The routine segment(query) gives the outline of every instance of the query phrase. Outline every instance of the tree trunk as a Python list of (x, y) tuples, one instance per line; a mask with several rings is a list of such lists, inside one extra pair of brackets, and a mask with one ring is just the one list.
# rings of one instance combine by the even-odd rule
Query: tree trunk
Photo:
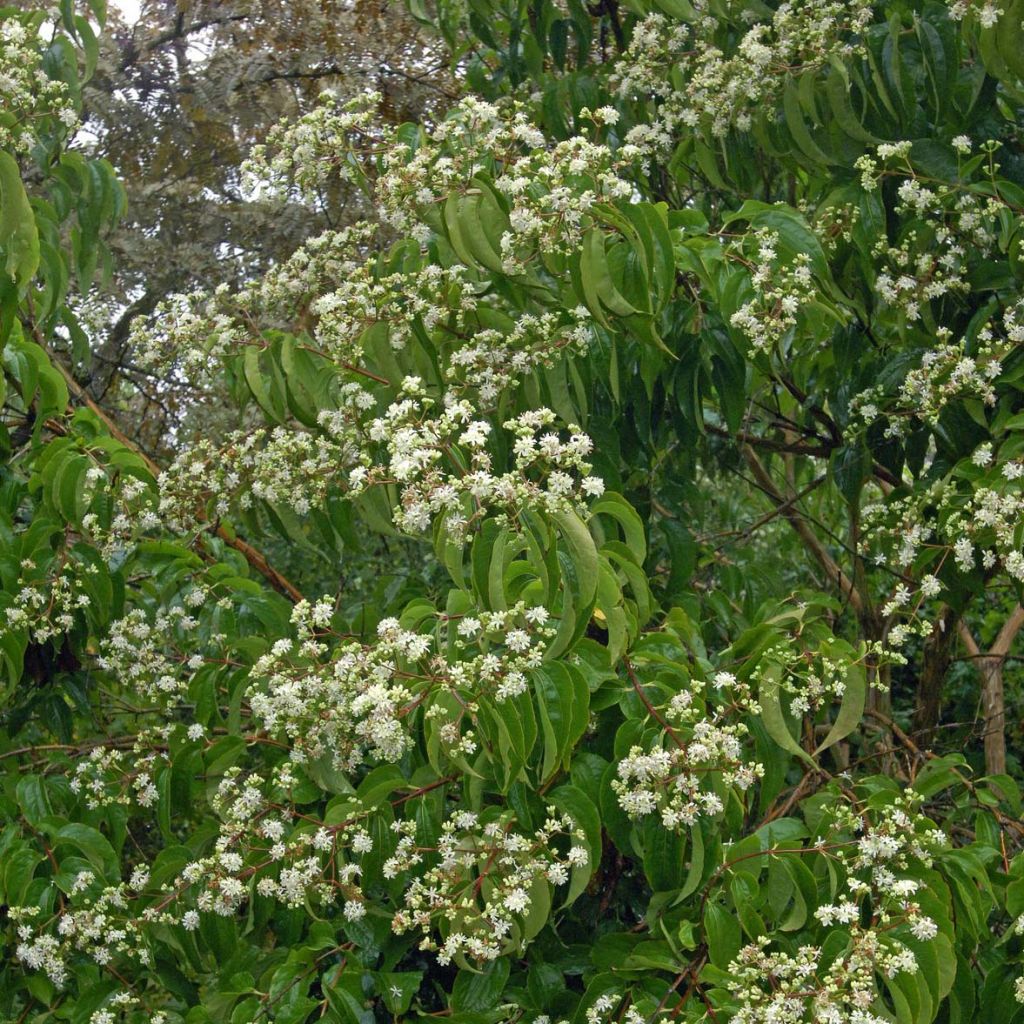
[(953, 627), (955, 616), (948, 606), (936, 620), (931, 635), (924, 645), (922, 669), (917, 686), (917, 703), (914, 716), (915, 739), (922, 748), (927, 749), (933, 741), (933, 734), (939, 723), (941, 712), (942, 689), (952, 658), (952, 647), (955, 634)]
[(981, 704), (983, 713), (985, 766), (986, 774), (1006, 774), (1005, 709), (1003, 673), (1004, 657), (1000, 656), (980, 658), (978, 667), (982, 677)]
[(1006, 770), (1005, 705), (1003, 674), (1004, 663), (1018, 633), (1024, 624), (1024, 607), (1018, 604), (1004, 623), (991, 648), (983, 653), (962, 618), (958, 624), (959, 633), (982, 678), (981, 697), (985, 762), (986, 774), (1004, 774)]

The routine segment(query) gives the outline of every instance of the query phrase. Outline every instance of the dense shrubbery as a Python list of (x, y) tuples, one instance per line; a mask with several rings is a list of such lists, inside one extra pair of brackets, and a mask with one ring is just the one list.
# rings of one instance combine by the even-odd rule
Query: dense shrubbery
[(3, 660), (0, 1017), (13, 1021), (129, 1022), (504, 1021), (919, 1024), (1008, 1023), (1024, 1016), (1024, 872), (1018, 679), (1012, 670), (1024, 579), (1024, 3), (706, 0), (410, 4), (446, 41), (467, 93), (438, 124), (389, 126), (368, 101), (324, 103), (271, 135), (243, 168), (249, 191), (313, 205), (340, 180), (365, 192), (379, 218), (315, 238), (243, 289), (170, 297), (133, 331), (133, 359), (190, 397), (194, 423), (237, 410), (232, 435), (171, 439), (174, 461), (156, 466), (75, 380), (91, 344), (75, 312), (110, 258), (102, 240), (124, 206), (114, 170), (70, 145), (104, 10), (0, 10), (0, 282), (4, 415), (0, 436), (0, 656)]

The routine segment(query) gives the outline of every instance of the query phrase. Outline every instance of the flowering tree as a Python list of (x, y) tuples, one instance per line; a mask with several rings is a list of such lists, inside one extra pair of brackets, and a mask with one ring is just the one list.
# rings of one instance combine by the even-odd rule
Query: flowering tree
[[(743, 1024), (1012, 1021), (1024, 1015), (1024, 841), (1017, 752), (1008, 751), (1004, 669), (1022, 620), (1022, 294), (1024, 6), (822, 0), (780, 5), (689, 1), (409, 4), (448, 44), (467, 93), (440, 122), (396, 127), (377, 118), (377, 100), (327, 97), (315, 112), (275, 130), (244, 167), (250, 194), (312, 204), (339, 182), (370, 197), (374, 219), (316, 237), (246, 287), (169, 297), (133, 333), (133, 359), (238, 424), (232, 433), (172, 440), (169, 465), (151, 463), (84, 392), (53, 350), (89, 341), (72, 311), (106, 259), (103, 237), (122, 210), (114, 172), (70, 143), (105, 6), (67, 3), (55, 12), (0, 9), (0, 224), (4, 410), (0, 518), (2, 832), (3, 1019), (79, 1023), (450, 1020), (459, 1024), (691, 1020)], [(964, 703), (964, 680), (981, 706), (980, 727), (945, 743), (943, 705)], [(742, 525), (706, 535), (707, 509)], [(960, 642), (972, 671), (950, 670)]]

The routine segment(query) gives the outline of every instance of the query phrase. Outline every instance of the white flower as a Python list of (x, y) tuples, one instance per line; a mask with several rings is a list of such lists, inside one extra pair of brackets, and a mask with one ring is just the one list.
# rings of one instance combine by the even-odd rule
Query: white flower
[(505, 896), (504, 903), (506, 909), (513, 913), (520, 913), (526, 910), (530, 904), (530, 900), (526, 891), (521, 888), (515, 888)]
[(589, 859), (587, 851), (584, 847), (578, 846), (573, 846), (569, 851), (567, 858), (570, 864), (574, 866), (585, 866)]
[(509, 649), (518, 653), (528, 650), (531, 645), (531, 639), (528, 633), (521, 629), (515, 629), (510, 631), (506, 634), (505, 641), (506, 645)]
[(346, 919), (350, 921), (354, 921), (359, 920), (366, 915), (366, 908), (364, 902), (353, 900), (349, 900), (344, 904), (343, 913)]

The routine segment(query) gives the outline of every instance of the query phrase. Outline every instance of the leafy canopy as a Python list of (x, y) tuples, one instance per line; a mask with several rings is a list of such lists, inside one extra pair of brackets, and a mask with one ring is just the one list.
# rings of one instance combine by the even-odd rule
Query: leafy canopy
[(104, 3), (0, 11), (0, 324), (4, 418), (0, 433), (0, 766), (3, 1019), (74, 1024), (446, 1020), (459, 1024), (689, 1020), (744, 1024), (1010, 1023), (1024, 1016), (1024, 838), (1012, 650), (1024, 617), (1023, 402), (1024, 4), (836, 1), (410, 2), (409, 12), (444, 41), (466, 93), (442, 119), (398, 126), (379, 116), (380, 98), (324, 96), (316, 109), (274, 129), (237, 171), (254, 203), (277, 197), (322, 213), (325, 196), (359, 190), (372, 217), (317, 236), (242, 286), (168, 297), (132, 332), (133, 360), (238, 424), (233, 432), (167, 442), (175, 457), (157, 466), (92, 399), (55, 352), (92, 344), (75, 311), (111, 264), (106, 239), (125, 209), (116, 172), (73, 140), (84, 84), (95, 70)]

